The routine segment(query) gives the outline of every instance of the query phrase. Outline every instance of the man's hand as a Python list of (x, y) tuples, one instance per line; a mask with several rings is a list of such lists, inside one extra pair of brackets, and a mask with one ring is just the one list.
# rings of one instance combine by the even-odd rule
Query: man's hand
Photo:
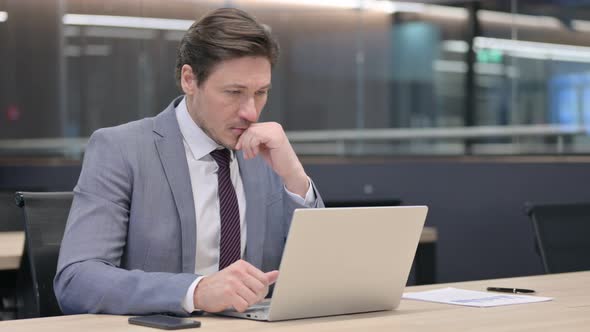
[(271, 167), (283, 180), (288, 190), (304, 198), (309, 186), (309, 180), (286, 135), (281, 125), (275, 122), (266, 122), (264, 123), (254, 123), (245, 131), (241, 135), (235, 147), (236, 150), (242, 150), (244, 154), (245, 159), (250, 159), (256, 157), (259, 153)]
[(265, 273), (243, 260), (239, 260), (226, 268), (210, 276), (203, 278), (199, 283), (195, 289), (194, 296), (194, 304), (195, 308), (209, 312), (218, 312), (232, 307), (240, 312), (244, 312), (248, 307), (261, 301), (267, 295), (270, 285), (274, 283), (278, 277), (278, 271), (273, 271)]

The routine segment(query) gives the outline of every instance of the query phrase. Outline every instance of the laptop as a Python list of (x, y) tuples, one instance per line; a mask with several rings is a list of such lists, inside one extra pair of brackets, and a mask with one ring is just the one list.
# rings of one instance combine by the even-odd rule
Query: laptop
[(232, 310), (222, 311), (220, 315), (267, 321), (275, 321), (386, 310), (392, 310), (397, 307), (406, 284), (428, 210), (427, 206), (399, 206), (389, 207), (327, 208), (323, 209), (297, 209), (294, 213), (272, 298), (251, 307), (243, 313)]

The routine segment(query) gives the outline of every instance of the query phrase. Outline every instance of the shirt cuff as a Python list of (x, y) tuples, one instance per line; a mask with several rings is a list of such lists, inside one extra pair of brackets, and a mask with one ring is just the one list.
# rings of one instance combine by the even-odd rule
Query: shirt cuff
[(287, 194), (299, 204), (304, 206), (311, 207), (316, 200), (316, 196), (310, 179), (308, 176), (308, 190), (304, 198), (297, 194), (293, 193), (292, 192), (288, 190), (286, 186), (284, 186), (284, 188)]
[(204, 277), (205, 276), (199, 276), (189, 287), (185, 296), (183, 303), (183, 307), (186, 312), (190, 314), (196, 310), (194, 306), (194, 292), (196, 288), (199, 283)]

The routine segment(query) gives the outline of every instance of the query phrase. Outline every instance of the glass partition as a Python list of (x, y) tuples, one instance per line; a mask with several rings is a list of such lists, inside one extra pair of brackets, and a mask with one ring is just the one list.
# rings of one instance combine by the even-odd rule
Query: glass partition
[(588, 131), (590, 120), (590, 5), (571, 1), (444, 1), (405, 2), (381, 0), (328, 1), (274, 0), (197, 1), (181, 0), (0, 0), (0, 154), (1, 158), (55, 156), (77, 160), (82, 156), (87, 138), (97, 129), (156, 115), (180, 92), (174, 81), (175, 52), (181, 37), (193, 21), (213, 8), (232, 6), (248, 11), (270, 27), (281, 45), (282, 55), (273, 72), (273, 88), (261, 121), (280, 121), (301, 155), (372, 155), (383, 156), (410, 155), (476, 155), (587, 154), (590, 150)]

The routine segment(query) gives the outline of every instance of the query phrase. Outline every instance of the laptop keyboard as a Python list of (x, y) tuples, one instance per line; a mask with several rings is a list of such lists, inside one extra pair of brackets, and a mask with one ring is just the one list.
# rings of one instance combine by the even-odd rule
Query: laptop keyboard
[(257, 312), (256, 313), (262, 312), (266, 312), (269, 310), (270, 306), (270, 302), (266, 301), (251, 306), (244, 312), (249, 313)]

